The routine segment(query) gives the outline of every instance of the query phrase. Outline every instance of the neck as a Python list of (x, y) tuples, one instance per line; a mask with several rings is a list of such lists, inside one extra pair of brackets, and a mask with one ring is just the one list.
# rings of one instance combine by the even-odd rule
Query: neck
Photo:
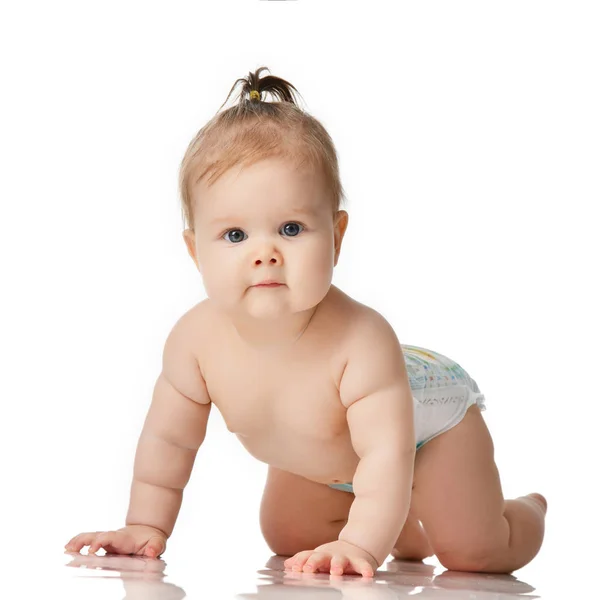
[(283, 318), (267, 320), (254, 318), (246, 316), (242, 317), (232, 316), (232, 324), (238, 335), (245, 343), (257, 350), (281, 349), (295, 345), (302, 337), (310, 324), (320, 304), (309, 309)]

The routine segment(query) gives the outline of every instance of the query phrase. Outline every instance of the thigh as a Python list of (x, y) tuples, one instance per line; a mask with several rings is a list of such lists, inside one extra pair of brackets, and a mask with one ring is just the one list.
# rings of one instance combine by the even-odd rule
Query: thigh
[(415, 466), (412, 502), (415, 514), (421, 522), (436, 555), (446, 568), (460, 568), (453, 565), (463, 565), (487, 555), (488, 549), (497, 547), (498, 539), (508, 534), (508, 524), (503, 517), (504, 501), (499, 474), (494, 459), (494, 449), (492, 439), (478, 406), (473, 404), (467, 411), (463, 419), (454, 427), (431, 440), (418, 451)]
[(265, 540), (274, 553), (284, 555), (290, 555), (335, 540), (346, 521), (354, 498), (354, 494), (334, 489), (325, 484), (318, 483), (292, 473), (270, 466), (260, 508), (260, 525)]

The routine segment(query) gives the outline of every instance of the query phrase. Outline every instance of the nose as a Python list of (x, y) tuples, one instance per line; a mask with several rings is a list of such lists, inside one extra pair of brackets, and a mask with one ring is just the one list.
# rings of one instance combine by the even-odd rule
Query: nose
[(266, 243), (261, 245), (261, 247), (256, 250), (256, 252), (254, 261), (255, 265), (267, 264), (281, 264), (282, 260), (281, 253), (276, 249), (272, 243), (270, 244)]
[[(275, 253), (271, 253), (273, 254), (270, 259), (266, 261), (270, 263), (268, 264), (279, 264), (280, 260), (275, 256)], [(255, 265), (259, 265), (263, 263), (264, 258), (256, 258), (255, 261)]]

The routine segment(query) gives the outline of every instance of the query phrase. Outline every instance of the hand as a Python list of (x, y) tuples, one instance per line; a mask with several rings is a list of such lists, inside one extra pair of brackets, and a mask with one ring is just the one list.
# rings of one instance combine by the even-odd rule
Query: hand
[(318, 571), (329, 572), (333, 575), (341, 575), (345, 573), (362, 575), (366, 577), (373, 577), (378, 565), (371, 555), (357, 546), (341, 540), (337, 540), (320, 546), (312, 550), (303, 551), (284, 561), (286, 570), (290, 569), (295, 571), (314, 572)]
[(79, 553), (83, 546), (89, 545), (88, 554), (94, 554), (99, 548), (104, 548), (107, 553), (146, 556), (153, 558), (157, 557), (165, 551), (167, 538), (163, 532), (151, 526), (139, 525), (130, 525), (115, 531), (81, 533), (70, 540), (65, 547), (66, 552), (73, 551)]

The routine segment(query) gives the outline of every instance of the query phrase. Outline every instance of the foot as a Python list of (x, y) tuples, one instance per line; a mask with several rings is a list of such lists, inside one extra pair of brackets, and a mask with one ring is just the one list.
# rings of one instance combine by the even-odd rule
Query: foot
[(523, 497), (524, 498), (529, 498), (533, 500), (539, 506), (543, 509), (544, 514), (546, 514), (547, 510), (547, 502), (544, 496), (538, 493), (530, 493)]
[(415, 518), (413, 514), (409, 513), (400, 535), (391, 553), (394, 558), (400, 560), (419, 561), (434, 555), (433, 549), (421, 523)]

